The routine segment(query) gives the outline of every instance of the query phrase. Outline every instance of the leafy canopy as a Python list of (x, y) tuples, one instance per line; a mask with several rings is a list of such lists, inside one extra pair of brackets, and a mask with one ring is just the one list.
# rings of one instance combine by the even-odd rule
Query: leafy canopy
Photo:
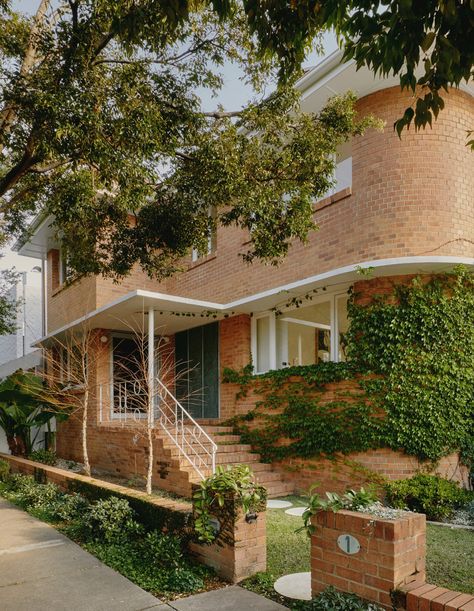
[[(414, 118), (416, 127), (429, 123), (442, 106), (439, 90), (470, 78), (472, 67), (472, 2), (368, 2), (257, 0), (73, 0), (59, 7), (48, 0), (38, 0), (38, 12), (33, 19), (11, 9), (9, 1), (0, 0), (1, 107), (0, 124), (0, 207), (6, 234), (22, 232), (34, 212), (51, 216), (75, 272), (125, 276), (137, 262), (152, 276), (164, 277), (176, 271), (178, 260), (193, 247), (204, 252), (215, 224), (233, 224), (251, 232), (251, 242), (244, 258), (275, 262), (285, 255), (292, 239), (305, 240), (314, 227), (311, 202), (330, 187), (336, 147), (375, 122), (355, 119), (353, 95), (335, 99), (317, 116), (301, 113), (292, 84), (301, 73), (300, 65), (311, 46), (319, 48), (321, 31), (333, 26), (346, 46), (346, 56), (385, 74), (394, 69), (404, 86), (426, 90), (397, 126), (400, 130)], [(221, 66), (229, 61), (239, 65), (256, 95), (247, 108), (204, 112), (197, 91), (200, 87), (216, 94), (222, 85)], [(425, 77), (415, 77), (415, 64), (424, 59)]]

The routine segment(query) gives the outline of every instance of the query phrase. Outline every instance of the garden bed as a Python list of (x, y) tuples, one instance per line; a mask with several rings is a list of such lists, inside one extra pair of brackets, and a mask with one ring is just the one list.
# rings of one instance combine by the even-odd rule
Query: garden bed
[[(59, 486), (51, 481), (47, 483), (37, 481), (41, 467), (34, 467), (34, 476), (17, 473), (10, 475), (0, 474), (0, 495), (36, 517), (47, 522), (81, 546), (100, 560), (138, 585), (161, 599), (171, 599), (223, 586), (224, 582), (209, 568), (193, 560), (187, 549), (190, 533), (188, 526), (188, 511), (175, 511), (175, 523), (171, 524), (169, 515), (164, 514), (156, 499), (144, 501), (139, 494), (131, 494), (111, 484), (85, 481), (91, 479), (76, 475), (71, 480), (74, 486)], [(48, 467), (49, 476), (55, 475), (54, 468)], [(131, 507), (133, 502), (139, 511)], [(145, 512), (145, 501), (149, 507)], [(22, 461), (34, 465), (31, 461)]]
[[(302, 523), (301, 518), (286, 514), (284, 509), (275, 509), (267, 511), (267, 571), (251, 578), (244, 583), (245, 587), (282, 603), (288, 603), (272, 588), (275, 580), (285, 574), (310, 571), (310, 542), (305, 532), (294, 532)], [(427, 581), (449, 589), (474, 594), (474, 531), (427, 524)], [(307, 502), (305, 498), (292, 496), (287, 498), (295, 506), (306, 506)]]

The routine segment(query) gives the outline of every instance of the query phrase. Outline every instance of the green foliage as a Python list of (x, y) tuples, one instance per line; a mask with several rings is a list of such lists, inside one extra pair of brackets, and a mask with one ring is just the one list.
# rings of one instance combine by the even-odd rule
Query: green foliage
[(18, 370), (0, 382), (0, 427), (4, 430), (11, 454), (23, 456), (29, 455), (32, 451), (38, 432), (32, 436), (32, 428), (38, 428), (47, 423), (54, 417), (59, 421), (68, 417), (67, 411), (58, 409), (57, 404), (44, 386), (42, 378), (31, 373)]
[(408, 286), (395, 286), (393, 296), (377, 299), (368, 306), (358, 305), (353, 297), (349, 304), (350, 327), (346, 337), (348, 354), (355, 366), (364, 371), (379, 374), (379, 379), (365, 382), (365, 390), (372, 403), (385, 411), (384, 430), (381, 437), (385, 445), (428, 460), (437, 460), (443, 455), (465, 448), (465, 455), (472, 444), (474, 413), (474, 282), (472, 275), (462, 267), (453, 273), (428, 279), (416, 278)]
[(0, 482), (6, 482), (9, 477), (10, 473), (10, 465), (8, 461), (1, 459), (0, 460)]
[(179, 534), (180, 537), (185, 537), (189, 535), (190, 514), (178, 511), (152, 503), (149, 499), (143, 496), (137, 496), (132, 493), (128, 494), (115, 492), (101, 486), (99, 482), (72, 481), (68, 483), (70, 492), (76, 492), (93, 502), (112, 498), (112, 497), (126, 500), (135, 513), (139, 522), (148, 530), (158, 529)]
[[(243, 257), (277, 262), (287, 251), (293, 238), (305, 241), (313, 226), (313, 203), (332, 185), (336, 147), (378, 122), (356, 116), (354, 95), (337, 96), (318, 114), (301, 112), (293, 82), (300, 73), (300, 62), (319, 35), (314, 23), (302, 21), (298, 11), (290, 10), (291, 19), (280, 22), (280, 15), (239, 2), (132, 2), (126, 0), (66, 3), (53, 19), (38, 17), (35, 24), (19, 11), (9, 11), (1, 18), (0, 52), (4, 68), (0, 94), (1, 106), (9, 109), (0, 122), (0, 206), (7, 234), (23, 232), (33, 212), (52, 216), (54, 230), (61, 233), (62, 248), (75, 275), (103, 273), (120, 279), (138, 262), (150, 276), (164, 277), (178, 270), (179, 260), (193, 247), (205, 252), (209, 235), (217, 225), (236, 225), (250, 232), (251, 245)], [(202, 88), (212, 97), (223, 85), (221, 66), (230, 62), (238, 66), (256, 94), (246, 109), (204, 111), (196, 91)], [(25, 43), (25, 32), (35, 27), (31, 43)], [(272, 95), (262, 95), (268, 86), (274, 90)], [(209, 216), (209, 207), (215, 207), (217, 214)], [(136, 222), (130, 225), (130, 212)]]
[[(12, 289), (18, 280), (18, 275), (15, 271), (3, 270), (0, 273), (0, 336), (16, 332), (17, 327), (16, 322), (16, 315), (18, 307), (22, 304), (19, 301), (12, 298)], [(0, 262), (2, 256), (0, 254)]]
[(7, 481), (7, 486), (8, 498), (19, 505), (28, 510), (33, 509), (40, 509), (44, 511), (49, 511), (58, 502), (62, 495), (58, 487), (54, 483), (40, 484), (35, 481), (33, 477), (15, 474), (9, 477)]
[[(345, 392), (333, 401), (321, 403), (321, 397), (326, 384), (359, 378), (358, 369), (351, 363), (338, 363), (328, 362), (307, 366), (297, 366), (268, 372), (262, 375), (252, 376), (247, 369), (239, 373), (228, 370), (224, 372), (224, 381), (242, 384), (237, 397), (245, 396), (250, 387), (261, 397), (254, 410), (245, 415), (233, 418), (230, 422), (241, 436), (243, 442), (251, 444), (261, 455), (264, 461), (280, 460), (289, 456), (298, 456), (306, 458), (365, 450), (380, 445), (382, 421), (378, 416), (380, 410), (369, 403), (361, 390), (355, 393)], [(286, 439), (284, 444), (275, 444), (276, 439)]]
[(325, 591), (318, 595), (310, 601), (301, 601), (293, 604), (291, 608), (295, 611), (382, 611), (378, 605), (364, 601), (356, 595), (339, 591), (332, 587), (328, 587)]
[(130, 579), (139, 586), (157, 594), (190, 593), (203, 588), (205, 579), (211, 576), (211, 571), (205, 567), (195, 565), (187, 559), (184, 549), (185, 542), (180, 536), (173, 533), (164, 534), (156, 530), (147, 531), (135, 521), (135, 514), (126, 500), (113, 497), (96, 501), (91, 504), (82, 496), (76, 493), (68, 494), (63, 493), (53, 484), (39, 484), (32, 477), (16, 474), (9, 477), (6, 483), (1, 485), (1, 494), (39, 518), (54, 523), (56, 527), (74, 539), (101, 560)]
[(367, 3), (360, 0), (341, 1), (337, 0), (321, 3), (313, 15), (309, 16), (314, 4), (311, 0), (298, 1), (298, 8), (302, 15), (307, 15), (313, 24), (334, 27), (344, 47), (344, 58), (355, 60), (358, 68), (365, 65), (378, 74), (385, 76), (393, 74), (398, 75), (402, 89), (406, 89), (414, 94), (414, 102), (394, 125), (399, 133), (413, 123), (416, 129), (430, 125), (444, 107), (444, 101), (440, 94), (449, 87), (456, 87), (471, 80), (474, 61), (474, 51), (470, 42), (473, 36), (474, 6), (472, 2), (453, 0), (449, 2), (377, 0)]
[(142, 528), (139, 523), (135, 520), (135, 514), (127, 500), (112, 496), (108, 499), (100, 500), (90, 506), (89, 511), (84, 519), (85, 532), (89, 533), (89, 537), (99, 541), (103, 540), (108, 543), (120, 543), (136, 535), (140, 534)]
[(191, 593), (204, 587), (204, 578), (210, 571), (192, 564), (184, 558), (180, 539), (153, 531), (144, 538), (125, 541), (121, 543), (105, 543), (95, 542), (86, 544), (86, 549), (106, 564), (119, 572), (142, 588), (155, 593)]
[(194, 528), (200, 542), (211, 543), (217, 538), (217, 533), (211, 521), (213, 514), (224, 508), (225, 504), (230, 502), (235, 510), (242, 509), (244, 513), (261, 511), (265, 506), (266, 498), (265, 489), (254, 482), (252, 470), (244, 464), (231, 467), (217, 466), (215, 474), (201, 481), (193, 495), (194, 521)]
[(48, 465), (53, 466), (57, 464), (57, 458), (55, 450), (39, 449), (35, 450), (28, 455), (28, 458), (33, 461), (42, 463)]
[(362, 486), (358, 492), (351, 489), (341, 495), (334, 492), (326, 492), (326, 498), (316, 494), (310, 496), (308, 506), (302, 515), (304, 524), (302, 528), (306, 530), (309, 536), (314, 533), (315, 527), (311, 524), (311, 520), (318, 512), (330, 510), (336, 512), (342, 509), (356, 511), (374, 504), (378, 499), (376, 492), (372, 489), (365, 490)]
[[(253, 376), (249, 366), (240, 372), (224, 371), (224, 380), (241, 386), (236, 398), (244, 397), (251, 387), (261, 397), (252, 411), (229, 420), (245, 443), (250, 443), (267, 462), (291, 456), (314, 458), (387, 447), (416, 456), (421, 460), (435, 461), (452, 452), (459, 451), (465, 464), (472, 465), (474, 461), (474, 283), (472, 275), (461, 267), (451, 273), (429, 279), (416, 278), (406, 286), (394, 286), (392, 295), (377, 297), (368, 305), (357, 304), (356, 295), (351, 295), (348, 306), (349, 329), (346, 335), (346, 348), (350, 363), (321, 363), (313, 366), (287, 368)], [(353, 379), (357, 389), (351, 392), (339, 391), (334, 400), (321, 402), (325, 384)]]
[(465, 506), (468, 502), (474, 500), (474, 493), (463, 489), (455, 482), (449, 481), (440, 477), (423, 474), (419, 474), (411, 478), (387, 483), (386, 488), (387, 500), (389, 504), (397, 508), (407, 508), (413, 511), (425, 513), (430, 520), (442, 520), (451, 516), (454, 509)]

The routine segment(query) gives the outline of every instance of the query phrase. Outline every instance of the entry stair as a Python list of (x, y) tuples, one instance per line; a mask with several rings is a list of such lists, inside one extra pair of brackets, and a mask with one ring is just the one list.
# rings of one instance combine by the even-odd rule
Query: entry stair
[[(239, 435), (233, 434), (233, 427), (214, 425), (204, 426), (202, 428), (218, 447), (215, 457), (216, 465), (248, 465), (254, 473), (255, 481), (266, 488), (269, 499), (288, 495), (294, 492), (294, 487), (292, 483), (283, 481), (281, 475), (273, 469), (272, 465), (260, 461), (260, 455), (252, 451), (252, 446), (242, 443)], [(170, 462), (173, 468), (188, 476), (189, 485), (201, 482), (201, 476), (196, 471), (195, 466), (191, 464), (174, 442), (163, 431), (160, 435), (163, 445), (164, 455)], [(197, 441), (191, 439), (192, 447), (192, 453), (200, 455), (202, 462), (200, 469), (202, 475), (206, 477), (212, 474), (212, 468), (210, 458)]]

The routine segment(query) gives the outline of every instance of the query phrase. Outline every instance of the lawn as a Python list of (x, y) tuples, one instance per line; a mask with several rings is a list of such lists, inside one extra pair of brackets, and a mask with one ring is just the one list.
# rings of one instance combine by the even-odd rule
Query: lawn
[[(474, 594), (474, 530), (454, 529), (442, 526), (427, 525), (427, 581), (451, 589)], [(271, 596), (271, 585), (274, 580), (285, 574), (310, 571), (310, 549), (309, 540), (305, 532), (294, 533), (302, 524), (302, 518), (287, 515), (284, 510), (267, 510), (267, 573), (251, 580), (246, 586)], [(296, 506), (304, 506), (304, 499), (297, 497), (287, 497)]]

